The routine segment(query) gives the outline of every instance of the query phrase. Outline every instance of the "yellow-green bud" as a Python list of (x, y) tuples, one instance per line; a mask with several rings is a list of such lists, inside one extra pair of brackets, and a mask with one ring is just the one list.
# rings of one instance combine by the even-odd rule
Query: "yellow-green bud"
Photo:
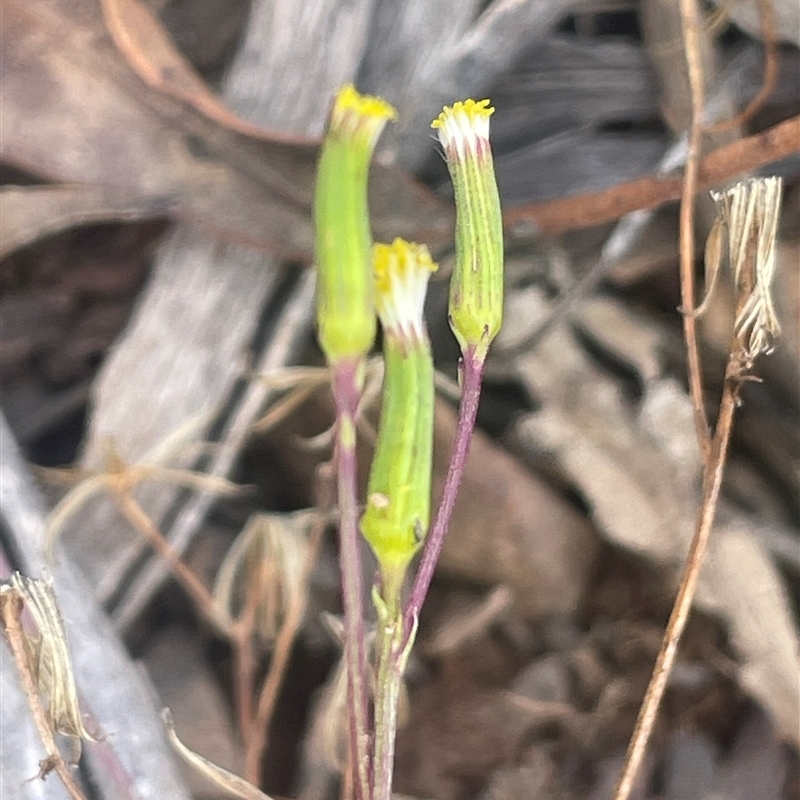
[(450, 323), (462, 349), (473, 348), (481, 361), (485, 358), (489, 345), (499, 331), (502, 323), (503, 299), (503, 235), (501, 210), (489, 138), (489, 117), (495, 110), (489, 106), (489, 100), (475, 101), (470, 99), (445, 108), (432, 125), (438, 132), (454, 187), (456, 208), (456, 263), (450, 286)]
[(379, 432), (369, 480), (366, 510), (361, 521), (362, 532), (374, 551), (380, 567), (385, 598), (389, 603), (398, 598), (405, 572), (428, 531), (430, 512), (434, 400), (434, 371), (432, 357), (423, 319), (423, 308), (429, 274), (437, 268), (426, 248), (397, 239), (390, 245), (375, 244), (374, 253), (377, 306), (384, 332), (385, 378)]
[(367, 182), (369, 163), (377, 141), (387, 121), (396, 117), (396, 111), (381, 98), (360, 95), (352, 85), (346, 85), (337, 94), (319, 158), (314, 209), (318, 276), (317, 291), (317, 314), (320, 344), (330, 363), (346, 358), (360, 358), (372, 347), (376, 330), (371, 250), (371, 234), (368, 215)]

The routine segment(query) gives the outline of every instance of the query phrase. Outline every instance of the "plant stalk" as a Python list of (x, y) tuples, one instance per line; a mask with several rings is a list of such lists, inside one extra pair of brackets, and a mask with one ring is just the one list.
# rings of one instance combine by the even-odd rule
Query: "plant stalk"
[(429, 589), (450, 523), (465, 467), (471, 438), (474, 431), (481, 390), (484, 362), (478, 357), (474, 346), (468, 346), (464, 352), (461, 367), (462, 392), (454, 444), (444, 484), (443, 494), (431, 529), (426, 538), (421, 559), (405, 609), (403, 627), (407, 634), (415, 629), (421, 609)]
[(391, 800), (395, 744), (398, 721), (398, 707), (407, 657), (413, 642), (413, 634), (404, 642), (403, 620), (398, 599), (390, 600), (387, 605), (375, 591), (375, 604), (378, 611), (378, 625), (376, 647), (375, 730), (375, 740), (373, 766), (373, 800)]
[(679, 643), (689, 617), (699, 577), (704, 560), (717, 509), (734, 417), (745, 366), (738, 350), (729, 357), (716, 431), (709, 450), (709, 459), (704, 469), (702, 505), (676, 597), (654, 668), (627, 752), (625, 764), (613, 800), (625, 800), (629, 797), (642, 762), (657, 716), (669, 676), (675, 663)]
[(351, 757), (354, 764), (356, 799), (370, 800), (368, 685), (369, 675), (363, 607), (363, 582), (360, 552), (357, 505), (356, 419), (360, 393), (360, 360), (343, 359), (332, 365), (332, 386), (337, 419), (336, 458), (338, 486), (340, 565), (342, 578), (345, 637), (343, 647), (347, 678)]

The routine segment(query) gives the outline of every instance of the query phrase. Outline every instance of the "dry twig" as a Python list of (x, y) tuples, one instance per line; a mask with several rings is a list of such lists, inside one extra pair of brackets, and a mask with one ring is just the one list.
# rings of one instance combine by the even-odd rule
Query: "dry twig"
[[(645, 177), (617, 185), (606, 190), (510, 208), (504, 212), (504, 221), (509, 238), (524, 238), (533, 233), (553, 236), (573, 230), (609, 223), (637, 209), (655, 208), (680, 198), (683, 192), (683, 177), (667, 178)], [(727, 183), (745, 173), (760, 169), (800, 151), (800, 116), (795, 116), (782, 122), (767, 130), (716, 149), (703, 158), (699, 165), (696, 190), (701, 191), (715, 185)]]
[(752, 380), (750, 372), (757, 355), (770, 351), (772, 340), (780, 331), (771, 299), (771, 286), (775, 268), (775, 244), (779, 214), (781, 183), (779, 178), (768, 178), (737, 185), (727, 192), (713, 195), (719, 209), (719, 223), (726, 228), (729, 258), (738, 295), (735, 319), (716, 427), (704, 466), (702, 505), (673, 608), (629, 748), (614, 800), (627, 800), (643, 758), (676, 656), (679, 642), (688, 620), (716, 513), (735, 413), (744, 381)]

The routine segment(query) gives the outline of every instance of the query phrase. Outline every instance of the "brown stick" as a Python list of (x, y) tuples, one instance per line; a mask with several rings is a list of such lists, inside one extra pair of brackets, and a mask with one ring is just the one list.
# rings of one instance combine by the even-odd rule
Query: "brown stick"
[(254, 647), (253, 634), (266, 568), (262, 561), (259, 567), (258, 580), (247, 585), (245, 604), (241, 614), (231, 626), (231, 638), (235, 666), (234, 695), (242, 741), (247, 748), (251, 735), (253, 723), (255, 674), (256, 662)]
[(775, 27), (775, 15), (771, 0), (757, 0), (761, 27), (761, 36), (764, 46), (764, 74), (762, 84), (757, 94), (746, 107), (732, 118), (706, 128), (706, 133), (721, 133), (738, 127), (744, 124), (757, 113), (774, 90), (778, 76), (778, 54), (777, 39)]
[(164, 559), (175, 578), (192, 599), (201, 615), (213, 626), (218, 627), (220, 623), (215, 613), (213, 596), (191, 569), (185, 565), (176, 551), (166, 539), (152, 520), (133, 496), (125, 492), (114, 490), (113, 495), (116, 505), (136, 530), (142, 534), (158, 554)]
[(686, 168), (684, 178), (680, 210), (680, 277), (684, 335), (686, 345), (689, 385), (697, 437), (704, 464), (709, 461), (710, 435), (708, 422), (705, 410), (702, 374), (696, 328), (694, 262), (695, 249), (694, 238), (694, 205), (697, 188), (698, 168), (702, 143), (702, 131), (701, 126), (704, 102), (704, 81), (697, 5), (695, 0), (681, 0), (680, 8), (691, 97), (691, 109)]
[(709, 463), (705, 471), (702, 506), (674, 605), (644, 700), (640, 710), (626, 757), (626, 761), (613, 800), (627, 800), (644, 756), (647, 744), (653, 729), (668, 678), (674, 665), (678, 646), (688, 619), (716, 513), (733, 423), (735, 410), (742, 381), (741, 362), (737, 354), (730, 357), (715, 436), (711, 447)]
[[(680, 198), (683, 191), (683, 177), (661, 179), (646, 177), (614, 186), (607, 190), (508, 208), (504, 214), (504, 222), (509, 236), (520, 238), (532, 232), (553, 236), (572, 230), (606, 224), (638, 209), (654, 208)], [(729, 182), (743, 173), (758, 169), (800, 151), (800, 115), (791, 118), (765, 131), (722, 147), (709, 154), (700, 162), (696, 190), (701, 191), (715, 185)]]

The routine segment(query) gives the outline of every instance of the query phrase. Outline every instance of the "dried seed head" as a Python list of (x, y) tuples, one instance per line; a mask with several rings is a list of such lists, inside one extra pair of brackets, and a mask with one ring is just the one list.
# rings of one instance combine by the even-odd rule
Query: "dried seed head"
[(49, 722), (53, 731), (80, 740), (95, 741), (84, 727), (77, 694), (62, 616), (50, 581), (29, 578), (14, 572), (9, 583), (3, 586), (3, 593), (13, 593), (21, 599), (36, 624), (39, 635), (26, 637), (40, 694), (47, 702)]
[(771, 352), (773, 339), (781, 333), (772, 298), (772, 284), (776, 267), (776, 239), (780, 211), (782, 182), (779, 177), (753, 179), (739, 183), (722, 192), (712, 192), (711, 195), (717, 205), (719, 218), (727, 233), (728, 255), (738, 296), (734, 332), (747, 360), (752, 361), (758, 354)]
[(501, 210), (489, 138), (489, 119), (494, 110), (489, 105), (489, 100), (466, 100), (445, 108), (432, 125), (438, 132), (454, 187), (456, 208), (456, 263), (450, 286), (450, 318), (451, 326), (463, 350), (474, 349), (480, 361), (485, 358), (489, 345), (501, 328), (503, 307), (503, 239)]

